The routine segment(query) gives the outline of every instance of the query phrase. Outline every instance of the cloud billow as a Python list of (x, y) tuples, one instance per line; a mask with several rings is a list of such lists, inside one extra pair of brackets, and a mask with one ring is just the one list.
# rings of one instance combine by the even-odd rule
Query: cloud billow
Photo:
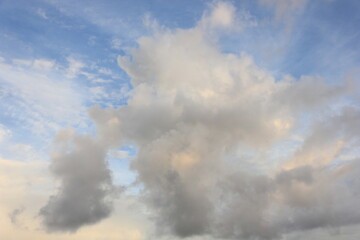
[[(97, 127), (97, 140), (85, 138), (75, 139), (73, 151), (65, 151), (57, 158), (53, 158), (53, 171), (62, 182), (58, 195), (53, 196), (41, 211), (46, 226), (51, 230), (75, 230), (85, 224), (95, 223), (109, 214), (111, 209), (106, 200), (111, 183), (108, 171), (104, 161), (106, 149), (128, 144), (136, 144), (138, 151), (130, 166), (138, 175), (137, 182), (143, 186), (142, 194), (146, 202), (153, 210), (159, 234), (171, 234), (180, 237), (203, 235), (232, 239), (272, 239), (294, 231), (331, 227), (339, 227), (360, 222), (360, 216), (358, 196), (360, 185), (355, 176), (360, 173), (359, 161), (356, 157), (340, 166), (331, 165), (342, 154), (352, 148), (359, 138), (359, 108), (351, 107), (327, 114), (323, 107), (351, 94), (348, 84), (330, 85), (323, 78), (308, 76), (297, 79), (287, 76), (277, 81), (270, 73), (256, 65), (249, 54), (224, 54), (211, 39), (219, 30), (230, 30), (235, 20), (233, 6), (219, 2), (213, 6), (213, 11), (204, 15), (196, 27), (189, 29), (156, 29), (154, 35), (138, 39), (138, 48), (131, 49), (131, 57), (119, 57), (118, 62), (130, 77), (133, 88), (127, 106), (103, 109), (97, 106), (90, 108), (90, 114)], [(306, 116), (309, 120), (308, 130), (283, 162), (279, 162), (277, 167), (267, 171), (257, 171), (256, 166), (261, 164), (259, 153), (273, 148), (282, 141), (290, 140)], [(246, 168), (241, 164), (247, 159), (255, 166), (255, 170)], [(322, 119), (313, 117), (319, 110), (323, 110)], [(239, 155), (238, 149), (245, 149)]]
[(50, 197), (46, 205), (40, 210), (40, 214), (46, 227), (49, 232), (63, 231), (70, 232), (74, 232), (83, 225), (89, 224), (93, 224), (109, 216), (112, 209), (111, 199), (109, 197), (114, 190), (111, 179), (111, 175), (105, 160), (106, 152), (105, 148), (88, 136), (68, 135), (64, 133), (60, 133), (56, 144), (60, 150), (53, 156), (51, 169), (54, 174), (60, 181), (60, 185), (57, 194)]

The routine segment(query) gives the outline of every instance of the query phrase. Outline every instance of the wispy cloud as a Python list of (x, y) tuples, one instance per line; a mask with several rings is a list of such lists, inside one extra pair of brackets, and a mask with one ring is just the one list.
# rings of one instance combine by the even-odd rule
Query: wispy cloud
[(39, 8), (36, 13), (41, 17), (44, 19), (46, 19), (46, 20), (50, 18), (48, 17), (46, 11), (44, 9), (40, 8)]
[(292, 25), (297, 16), (301, 14), (305, 7), (308, 2), (308, 0), (259, 0), (260, 2), (261, 3), (270, 6), (274, 8), (275, 21), (282, 23), (286, 26), (287, 31), (291, 31)]
[(85, 67), (85, 65), (82, 61), (74, 59), (75, 58), (69, 57), (67, 58), (68, 64), (67, 73), (67, 77), (72, 78), (76, 77), (81, 71), (81, 69)]
[(11, 135), (11, 131), (4, 126), (2, 125), (0, 125), (0, 143), (2, 142), (6, 139)]
[(4, 63), (0, 64), (0, 68), (2, 87), (6, 89), (2, 97), (2, 103), (3, 115), (12, 116), (23, 121), (27, 125), (31, 128), (34, 133), (42, 135), (58, 129), (65, 124), (72, 124), (81, 121), (82, 117), (86, 109), (82, 106), (83, 102), (83, 96), (76, 91), (76, 86), (68, 80), (56, 76), (56, 71), (51, 71), (56, 64), (52, 61), (42, 59), (28, 60), (23, 60), (19, 59), (13, 61), (15, 65)]

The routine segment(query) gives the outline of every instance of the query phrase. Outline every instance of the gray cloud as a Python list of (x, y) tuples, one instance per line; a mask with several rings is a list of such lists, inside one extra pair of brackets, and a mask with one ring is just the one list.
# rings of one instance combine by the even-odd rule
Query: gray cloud
[(95, 223), (109, 216), (112, 209), (111, 196), (114, 190), (109, 169), (105, 160), (106, 148), (90, 137), (86, 136), (73, 135), (66, 131), (59, 134), (56, 140), (56, 144), (58, 148), (58, 152), (53, 155), (51, 169), (54, 174), (60, 181), (60, 185), (57, 194), (50, 197), (46, 205), (39, 211), (48, 232), (59, 231), (64, 231), (73, 232), (84, 225)]
[[(335, 118), (323, 117), (330, 122), (314, 124), (310, 134), (299, 149), (283, 164), (284, 168), (274, 173), (257, 173), (240, 169), (238, 164), (228, 157), (240, 147), (255, 152), (262, 149), (268, 149), (281, 140), (289, 138), (294, 128), (300, 123), (295, 120), (304, 114), (311, 115), (330, 102), (336, 101), (348, 93), (348, 85), (329, 85), (322, 78), (308, 76), (297, 79), (277, 81), (267, 72), (259, 67), (246, 55), (223, 54), (207, 38), (206, 32), (200, 27), (195, 29), (158, 32), (153, 36), (141, 38), (137, 49), (132, 49), (132, 58), (120, 57), (119, 64), (131, 76), (134, 89), (128, 105), (117, 109), (102, 109), (94, 106), (89, 112), (96, 123), (100, 137), (112, 144), (135, 143), (139, 149), (137, 157), (132, 161), (132, 169), (138, 173), (138, 182), (144, 185), (143, 195), (146, 201), (153, 210), (160, 234), (174, 234), (180, 237), (208, 234), (222, 238), (271, 239), (293, 231), (333, 226), (340, 226), (359, 222), (359, 212), (349, 210), (359, 203), (352, 195), (359, 186), (351, 187), (345, 184), (358, 169), (349, 170), (331, 169), (328, 161), (323, 164), (314, 164), (322, 155), (315, 150), (326, 147), (341, 140), (346, 144), (359, 135), (356, 131), (351, 137), (349, 130), (355, 128), (354, 122), (359, 119), (356, 109), (345, 111)], [(336, 194), (340, 192), (350, 197), (341, 200)], [(306, 160), (307, 155), (314, 157), (311, 161)]]
[(19, 223), (18, 218), (25, 210), (25, 208), (24, 207), (20, 207), (15, 209), (9, 213), (9, 216), (11, 223), (17, 226), (21, 226), (21, 223)]
[(360, 203), (358, 198), (359, 190), (359, 181), (355, 176), (359, 174), (359, 159), (352, 164), (353, 169), (344, 169), (329, 170), (314, 168), (306, 166), (280, 172), (274, 177), (259, 175), (250, 175), (243, 172), (234, 173), (223, 180), (219, 186), (220, 191), (218, 203), (221, 207), (213, 218), (217, 222), (212, 229), (215, 236), (233, 239), (267, 239), (278, 238), (283, 234), (295, 231), (301, 231), (319, 228), (333, 228), (360, 223), (360, 212), (356, 206)]
[[(135, 144), (139, 150), (130, 167), (138, 174), (137, 183), (143, 186), (142, 196), (153, 211), (159, 234), (183, 237), (202, 235), (231, 239), (274, 239), (291, 232), (328, 227), (338, 227), (360, 222), (360, 213), (357, 209), (360, 184), (356, 177), (360, 172), (358, 160), (354, 157), (349, 162), (341, 162), (342, 153), (349, 153), (359, 136), (359, 108), (327, 109), (326, 104), (341, 101), (348, 93), (349, 85), (328, 85), (324, 79), (310, 76), (290, 80), (286, 78), (278, 81), (268, 72), (255, 64), (249, 55), (223, 54), (209, 38), (206, 27), (216, 26), (211, 35), (220, 28), (231, 26), (233, 7), (221, 8), (219, 17), (210, 18), (206, 14), (198, 26), (191, 29), (159, 30), (152, 36), (139, 39), (137, 48), (131, 50), (131, 57), (119, 57), (118, 62), (131, 78), (133, 89), (127, 106), (103, 109), (98, 106), (92, 107), (89, 112), (97, 127), (97, 141), (86, 137), (74, 136), (72, 150), (62, 150), (59, 157), (53, 158), (53, 171), (61, 181), (60, 190), (41, 211), (49, 230), (75, 230), (82, 225), (96, 222), (109, 214), (111, 208), (106, 200), (111, 188), (110, 176), (104, 160), (106, 149), (128, 144)], [(281, 141), (290, 139), (301, 126), (306, 116), (310, 122), (303, 139), (275, 171), (261, 172), (258, 152), (271, 149)], [(253, 169), (241, 168), (245, 156), (253, 162)], [(338, 145), (337, 151), (322, 154)], [(234, 159), (240, 148), (244, 150)], [(216, 21), (206, 25), (205, 21)], [(323, 117), (319, 122), (317, 116)]]

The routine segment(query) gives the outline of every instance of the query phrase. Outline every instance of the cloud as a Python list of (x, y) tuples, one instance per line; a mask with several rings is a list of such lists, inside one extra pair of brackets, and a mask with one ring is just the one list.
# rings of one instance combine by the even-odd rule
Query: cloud
[(236, 10), (232, 4), (225, 2), (219, 1), (213, 3), (212, 9), (208, 15), (203, 16), (202, 21), (204, 24), (208, 24), (212, 27), (227, 28), (231, 27), (234, 23), (235, 15), (235, 10)]
[(24, 158), (20, 161), (12, 159), (4, 159), (0, 157), (0, 213), (0, 217), (1, 227), (0, 236), (6, 239), (10, 239), (15, 236), (17, 240), (35, 239), (44, 240), (94, 240), (98, 239), (117, 240), (140, 240), (144, 239), (145, 232), (150, 228), (148, 220), (146, 219), (145, 208), (138, 198), (133, 196), (121, 196), (113, 201), (117, 206), (114, 212), (107, 220), (89, 228), (79, 229), (75, 234), (61, 233), (58, 232), (50, 234), (44, 231), (38, 213), (39, 209), (47, 202), (49, 191), (55, 188), (55, 182), (48, 173), (48, 162), (35, 159), (28, 159)]
[(71, 78), (75, 78), (80, 72), (81, 69), (85, 67), (85, 64), (82, 62), (71, 57), (68, 57), (67, 60), (68, 62), (67, 77)]
[(287, 31), (291, 31), (292, 26), (296, 16), (302, 14), (302, 13), (306, 6), (308, 2), (308, 0), (258, 0), (261, 4), (270, 6), (274, 8), (275, 12), (275, 21), (278, 23), (283, 23), (285, 26)]
[[(136, 172), (141, 197), (151, 210), (152, 217), (157, 227), (156, 236), (166, 236), (170, 238), (203, 237), (231, 239), (275, 239), (299, 231), (347, 226), (360, 223), (360, 216), (358, 195), (360, 186), (357, 176), (360, 172), (358, 156), (347, 162), (338, 162), (341, 155), (353, 149), (359, 138), (359, 108), (329, 109), (327, 105), (351, 99), (348, 83), (330, 84), (323, 78), (315, 76), (304, 76), (297, 79), (288, 76), (278, 79), (257, 65), (250, 55), (223, 53), (217, 45), (216, 38), (209, 38), (210, 34), (219, 34), (214, 29), (231, 29), (234, 23), (236, 9), (230, 3), (215, 2), (195, 27), (187, 29), (167, 29), (158, 25), (152, 35), (140, 38), (137, 47), (132, 49), (128, 56), (119, 56), (118, 63), (131, 79), (132, 88), (127, 105), (114, 108), (91, 107), (89, 113), (96, 125), (96, 136), (79, 135), (65, 131), (60, 133), (55, 140), (58, 152), (52, 157), (51, 170), (60, 183), (57, 193), (49, 198), (48, 203), (39, 211), (48, 232), (74, 232), (86, 225), (97, 223), (109, 216), (112, 211), (112, 197), (115, 191), (105, 157), (114, 149), (129, 145), (136, 146), (137, 154), (131, 161), (131, 169)], [(279, 144), (290, 139), (299, 130), (303, 138), (276, 168), (263, 172), (259, 167), (263, 162), (271, 161), (273, 156), (262, 155), (259, 161), (259, 152), (269, 152)], [(278, 9), (299, 9), (306, 3), (291, 1), (292, 6), (282, 1)], [(96, 87), (91, 90), (95, 96), (105, 94), (104, 88)], [(74, 63), (74, 76), (84, 66)], [(251, 168), (242, 167), (244, 161), (251, 162)]]
[(57, 194), (50, 197), (47, 204), (40, 210), (40, 214), (43, 218), (44, 223), (48, 232), (63, 231), (74, 232), (81, 227), (88, 224), (93, 224), (109, 216), (112, 210), (112, 205), (111, 194), (115, 193), (115, 189), (112, 183), (111, 175), (105, 160), (106, 148), (94, 140), (89, 137), (85, 136), (72, 135), (70, 131), (60, 132), (55, 141), (58, 151), (53, 155), (51, 169), (53, 173), (60, 181), (60, 185)]
[(19, 215), (20, 215), (24, 212), (25, 208), (23, 207), (15, 209), (9, 214), (9, 217), (11, 221), (11, 223), (15, 225), (20, 226), (20, 224), (18, 220)]
[(273, 177), (268, 177), (261, 175), (250, 175), (239, 172), (222, 182), (220, 188), (222, 210), (217, 226), (220, 231), (220, 235), (229, 238), (251, 238), (256, 237), (263, 239), (279, 238), (281, 234), (297, 231), (302, 231), (319, 228), (334, 228), (359, 223), (360, 212), (354, 207), (359, 203), (355, 193), (359, 190), (358, 181), (353, 182), (355, 175), (359, 174), (359, 160), (355, 160), (351, 170), (347, 167), (331, 170), (326, 170), (309, 166), (298, 167), (287, 171), (282, 171)]
[(331, 164), (340, 157), (342, 153), (350, 149), (357, 149), (356, 146), (358, 144), (360, 133), (360, 128), (357, 123), (360, 118), (360, 113), (359, 109), (352, 107), (345, 107), (341, 112), (334, 116), (330, 116), (318, 122), (314, 122), (310, 128), (310, 132), (299, 149), (295, 152), (293, 157), (286, 162), (282, 167), (286, 169), (289, 169), (304, 165), (323, 167)]
[(11, 134), (11, 131), (2, 125), (0, 123), (0, 143), (4, 142)]
[(289, 17), (297, 11), (301, 11), (306, 5), (308, 1), (309, 0), (260, 0), (260, 3), (274, 6), (275, 10), (275, 14), (276, 20), (284, 20), (284, 18), (288, 20), (289, 20)]
[(0, 81), (1, 85), (0, 90), (2, 102), (0, 104), (3, 110), (2, 115), (15, 118), (22, 121), (23, 126), (29, 129), (37, 135), (48, 135), (60, 129), (64, 125), (79, 123), (82, 119), (86, 109), (83, 106), (84, 98), (82, 94), (76, 91), (77, 85), (73, 82), (61, 76), (61, 71), (56, 70), (56, 65), (54, 61), (45, 59), (38, 59), (28, 60), (19, 59), (11, 61), (14, 64), (0, 63)]
[(122, 48), (122, 44), (123, 44), (121, 40), (119, 39), (114, 38), (114, 39), (111, 40), (110, 45), (111, 43), (111, 48), (115, 49), (116, 50), (121, 50)]
[(28, 59), (13, 59), (12, 62), (16, 65), (26, 67), (31, 67), (36, 70), (50, 71), (51, 70), (55, 67), (55, 62), (51, 60), (45, 59), (36, 59), (32, 60)]
[[(204, 12), (203, 16), (197, 24), (197, 28), (202, 29), (203, 31), (211, 34), (214, 31), (224, 30), (229, 31), (242, 30), (247, 27), (257, 26), (257, 22), (255, 18), (247, 11), (238, 11), (231, 3), (224, 1), (214, 1), (209, 4), (208, 10)], [(210, 37), (214, 37), (217, 35), (213, 35)]]
[[(251, 152), (272, 148), (279, 141), (290, 138), (292, 131), (302, 123), (296, 120), (301, 116), (312, 115), (327, 104), (336, 101), (349, 94), (347, 83), (332, 86), (319, 77), (307, 76), (297, 79), (287, 78), (277, 80), (265, 70), (256, 65), (249, 55), (223, 54), (207, 36), (207, 29), (199, 25), (195, 28), (157, 31), (153, 36), (140, 38), (138, 42), (139, 47), (131, 50), (131, 57), (119, 57), (118, 62), (131, 78), (134, 89), (127, 105), (117, 109), (93, 107), (89, 112), (97, 125), (99, 139), (112, 146), (135, 143), (138, 148), (138, 153), (131, 165), (138, 175), (138, 182), (144, 186), (143, 193), (147, 203), (154, 211), (159, 233), (186, 237), (198, 235), (210, 235), (223, 238), (270, 239), (295, 231), (359, 223), (359, 211), (350, 212), (359, 202), (352, 196), (357, 190), (359, 185), (348, 185), (347, 181), (359, 172), (358, 167), (350, 170), (346, 167), (331, 169), (327, 161), (324, 165), (330, 169), (319, 168), (312, 162), (303, 162), (290, 168), (271, 173), (258, 173), (239, 168), (238, 161), (229, 158), (239, 148), (243, 147)], [(228, 26), (232, 21), (233, 6), (220, 2), (199, 22), (208, 21), (215, 26)], [(325, 139), (327, 130), (317, 130), (314, 126), (313, 135), (304, 141), (303, 150), (318, 136)], [(353, 118), (344, 124), (346, 129), (354, 129), (352, 122), (359, 119), (359, 115), (350, 113)], [(325, 142), (323, 147), (329, 147), (333, 143), (343, 139), (336, 135), (331, 143)], [(341, 127), (335, 123), (330, 125), (329, 129)], [(313, 152), (317, 157), (324, 158), (319, 152)], [(358, 138), (357, 131), (350, 139)], [(338, 197), (339, 192), (348, 198)], [(355, 160), (352, 165), (359, 166)], [(254, 167), (258, 163), (253, 159)]]
[(33, 66), (35, 69), (44, 70), (50, 71), (48, 70), (50, 70), (54, 67), (55, 63), (52, 61), (51, 61), (44, 59), (36, 59), (35, 61), (34, 59)]
[(49, 18), (45, 10), (41, 8), (37, 9), (37, 10), (36, 14), (42, 18), (46, 20), (49, 19)]

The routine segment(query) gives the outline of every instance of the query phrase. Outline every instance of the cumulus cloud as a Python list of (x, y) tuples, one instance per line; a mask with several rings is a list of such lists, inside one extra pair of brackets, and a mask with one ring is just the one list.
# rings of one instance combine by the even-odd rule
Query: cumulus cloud
[(11, 159), (4, 159), (0, 155), (0, 217), (1, 227), (0, 234), (1, 238), (10, 239), (14, 237), (18, 240), (32, 239), (67, 240), (93, 240), (97, 239), (120, 240), (142, 240), (149, 225), (144, 216), (144, 205), (136, 199), (138, 197), (121, 195), (112, 202), (117, 205), (116, 209), (107, 220), (95, 225), (90, 228), (79, 229), (75, 234), (68, 234), (69, 230), (63, 233), (58, 232), (50, 234), (46, 232), (42, 231), (43, 227), (40, 222), (41, 218), (37, 217), (40, 208), (47, 202), (48, 192), (56, 186), (56, 183), (49, 174), (47, 161), (39, 161), (38, 158), (29, 160), (25, 157), (19, 160)]
[(112, 184), (111, 175), (105, 160), (106, 151), (104, 146), (87, 136), (83, 136), (73, 135), (70, 131), (59, 132), (59, 134), (55, 140), (58, 150), (54, 155), (52, 161), (51, 169), (54, 174), (60, 181), (60, 185), (57, 194), (50, 197), (46, 205), (40, 210), (40, 214), (43, 218), (46, 228), (49, 232), (58, 231), (63, 231), (74, 232), (83, 225), (96, 223), (102, 219), (108, 217), (112, 209), (111, 195), (116, 191)]
[[(108, 215), (111, 209), (106, 201), (111, 185), (109, 174), (104, 161), (106, 150), (128, 144), (134, 144), (138, 150), (130, 166), (138, 175), (137, 182), (143, 186), (142, 195), (145, 201), (153, 211), (159, 234), (170, 234), (182, 237), (201, 235), (232, 239), (272, 239), (294, 231), (348, 225), (360, 222), (360, 213), (357, 209), (360, 185), (356, 175), (360, 173), (359, 163), (357, 159), (338, 167), (331, 161), (324, 161), (321, 149), (325, 150), (335, 144), (341, 145), (331, 158), (335, 159), (342, 152), (342, 146), (349, 146), (359, 138), (359, 127), (355, 124), (360, 118), (358, 109), (354, 108), (326, 112), (326, 105), (339, 100), (350, 92), (346, 83), (331, 85), (321, 78), (310, 76), (295, 79), (287, 77), (276, 79), (268, 72), (255, 64), (250, 55), (223, 53), (209, 37), (208, 32), (220, 27), (229, 27), (233, 21), (235, 9), (230, 3), (216, 2), (195, 28), (190, 29), (158, 30), (151, 36), (139, 38), (137, 48), (132, 49), (130, 56), (118, 57), (118, 63), (130, 77), (133, 88), (127, 105), (116, 108), (103, 109), (98, 106), (90, 108), (90, 115), (96, 124), (97, 134), (95, 141), (86, 137), (74, 136), (70, 151), (66, 146), (53, 161), (53, 171), (62, 182), (58, 195), (53, 196), (42, 210), (46, 226), (51, 230), (75, 230), (85, 224), (94, 223)], [(295, 130), (302, 125), (301, 119), (308, 117), (313, 124), (304, 140), (280, 167), (271, 172), (260, 172), (256, 167), (258, 163), (256, 158), (252, 159), (254, 168), (246, 169), (239, 167), (243, 156), (231, 157), (240, 149), (245, 149), (244, 154), (272, 148), (279, 142), (290, 138)], [(322, 121), (315, 121), (316, 113), (324, 117)], [(211, 29), (202, 27), (204, 22), (208, 23)]]
[(221, 1), (213, 3), (212, 10), (210, 13), (204, 15), (202, 19), (201, 23), (210, 25), (211, 27), (220, 28), (228, 28), (232, 26), (233, 26), (235, 18), (235, 9), (233, 5), (229, 3), (225, 2), (219, 2)]

